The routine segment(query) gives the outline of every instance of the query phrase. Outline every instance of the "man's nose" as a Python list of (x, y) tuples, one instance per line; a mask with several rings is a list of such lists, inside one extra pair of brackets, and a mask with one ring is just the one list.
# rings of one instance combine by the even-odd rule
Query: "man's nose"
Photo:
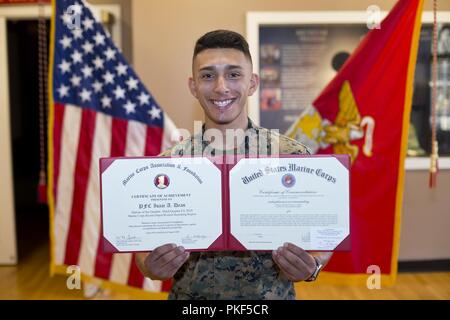
[(224, 77), (223, 76), (219, 76), (216, 81), (214, 91), (218, 93), (228, 93), (229, 91), (229, 89), (226, 81)]

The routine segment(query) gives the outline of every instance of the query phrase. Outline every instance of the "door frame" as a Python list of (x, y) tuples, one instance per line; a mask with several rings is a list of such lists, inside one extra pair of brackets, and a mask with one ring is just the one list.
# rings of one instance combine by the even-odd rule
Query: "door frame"
[(7, 41), (7, 18), (0, 16), (0, 151), (0, 174), (2, 181), (0, 189), (0, 219), (0, 264), (17, 264), (17, 251), (14, 202), (12, 168), (11, 136), (10, 123), (9, 89), (8, 68), (7, 46), (3, 44)]

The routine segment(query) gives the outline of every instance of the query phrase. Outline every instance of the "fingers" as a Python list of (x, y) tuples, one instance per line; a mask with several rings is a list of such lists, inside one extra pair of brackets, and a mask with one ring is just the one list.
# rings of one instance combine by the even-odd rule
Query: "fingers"
[(180, 246), (179, 246), (167, 252), (158, 259), (155, 261), (155, 265), (159, 267), (160, 268), (164, 268), (168, 264), (172, 264), (174, 260), (178, 258), (179, 256), (183, 256), (186, 253), (184, 247)]
[(291, 243), (285, 243), (283, 247), (287, 249), (287, 250), (300, 258), (306, 265), (315, 267), (315, 261), (312, 255), (303, 249)]
[(278, 248), (278, 250), (273, 252), (273, 259), (290, 280), (294, 281), (298, 281), (303, 280), (309, 277), (313, 272), (315, 268), (316, 263), (314, 258), (307, 252), (301, 248), (290, 243), (286, 243), (283, 247)]
[(293, 270), (290, 272), (293, 273), (298, 269), (302, 269), (300, 270), (306, 269), (309, 267), (308, 266), (301, 258), (291, 251), (285, 247), (282, 247), (282, 249), (278, 251), (279, 255), (283, 257), (292, 268)]
[(165, 254), (176, 248), (176, 244), (166, 244), (159, 247), (152, 251), (149, 257), (149, 263), (155, 262), (155, 261), (159, 259)]
[(188, 260), (190, 255), (189, 252), (185, 252), (185, 253), (181, 255), (174, 259), (163, 267), (164, 271), (164, 276), (165, 278), (169, 278), (173, 277), (180, 267)]
[(294, 281), (299, 281), (295, 278), (297, 277), (293, 274), (291, 273), (294, 271), (292, 265), (281, 255), (275, 251), (273, 253), (273, 258), (276, 263), (289, 280)]
[(151, 252), (151, 254), (147, 257), (146, 266), (152, 276), (151, 279), (158, 279), (163, 280), (172, 277), (176, 272), (186, 261), (189, 257), (189, 253), (185, 251), (184, 247), (178, 247), (174, 244), (167, 244), (157, 248)]

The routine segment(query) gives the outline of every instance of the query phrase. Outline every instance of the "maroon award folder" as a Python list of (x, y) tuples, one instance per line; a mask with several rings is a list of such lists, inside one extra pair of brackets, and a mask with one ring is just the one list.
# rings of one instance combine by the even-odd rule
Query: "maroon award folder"
[(189, 251), (256, 250), (273, 250), (289, 241), (307, 250), (322, 251), (350, 251), (350, 160), (348, 155), (283, 155), (276, 157), (221, 156), (217, 157), (124, 157), (100, 159), (100, 172), (103, 250), (110, 252), (129, 252), (150, 251), (163, 244), (172, 243), (183, 246)]

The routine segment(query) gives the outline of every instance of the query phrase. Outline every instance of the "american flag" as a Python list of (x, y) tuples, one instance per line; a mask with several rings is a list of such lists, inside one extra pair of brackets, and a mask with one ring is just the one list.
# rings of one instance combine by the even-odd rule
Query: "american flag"
[(110, 156), (153, 156), (170, 146), (171, 136), (177, 132), (171, 120), (167, 117), (100, 24), (83, 1), (59, 0), (53, 3), (50, 85), (49, 150), (49, 192), (51, 219), (52, 256), (51, 266), (52, 272), (66, 273), (66, 266), (77, 265), (86, 278), (97, 278), (120, 284), (142, 288), (152, 291), (167, 291), (169, 283), (144, 279), (137, 268), (132, 254), (112, 254), (103, 252), (101, 243), (99, 172), (99, 158)]

